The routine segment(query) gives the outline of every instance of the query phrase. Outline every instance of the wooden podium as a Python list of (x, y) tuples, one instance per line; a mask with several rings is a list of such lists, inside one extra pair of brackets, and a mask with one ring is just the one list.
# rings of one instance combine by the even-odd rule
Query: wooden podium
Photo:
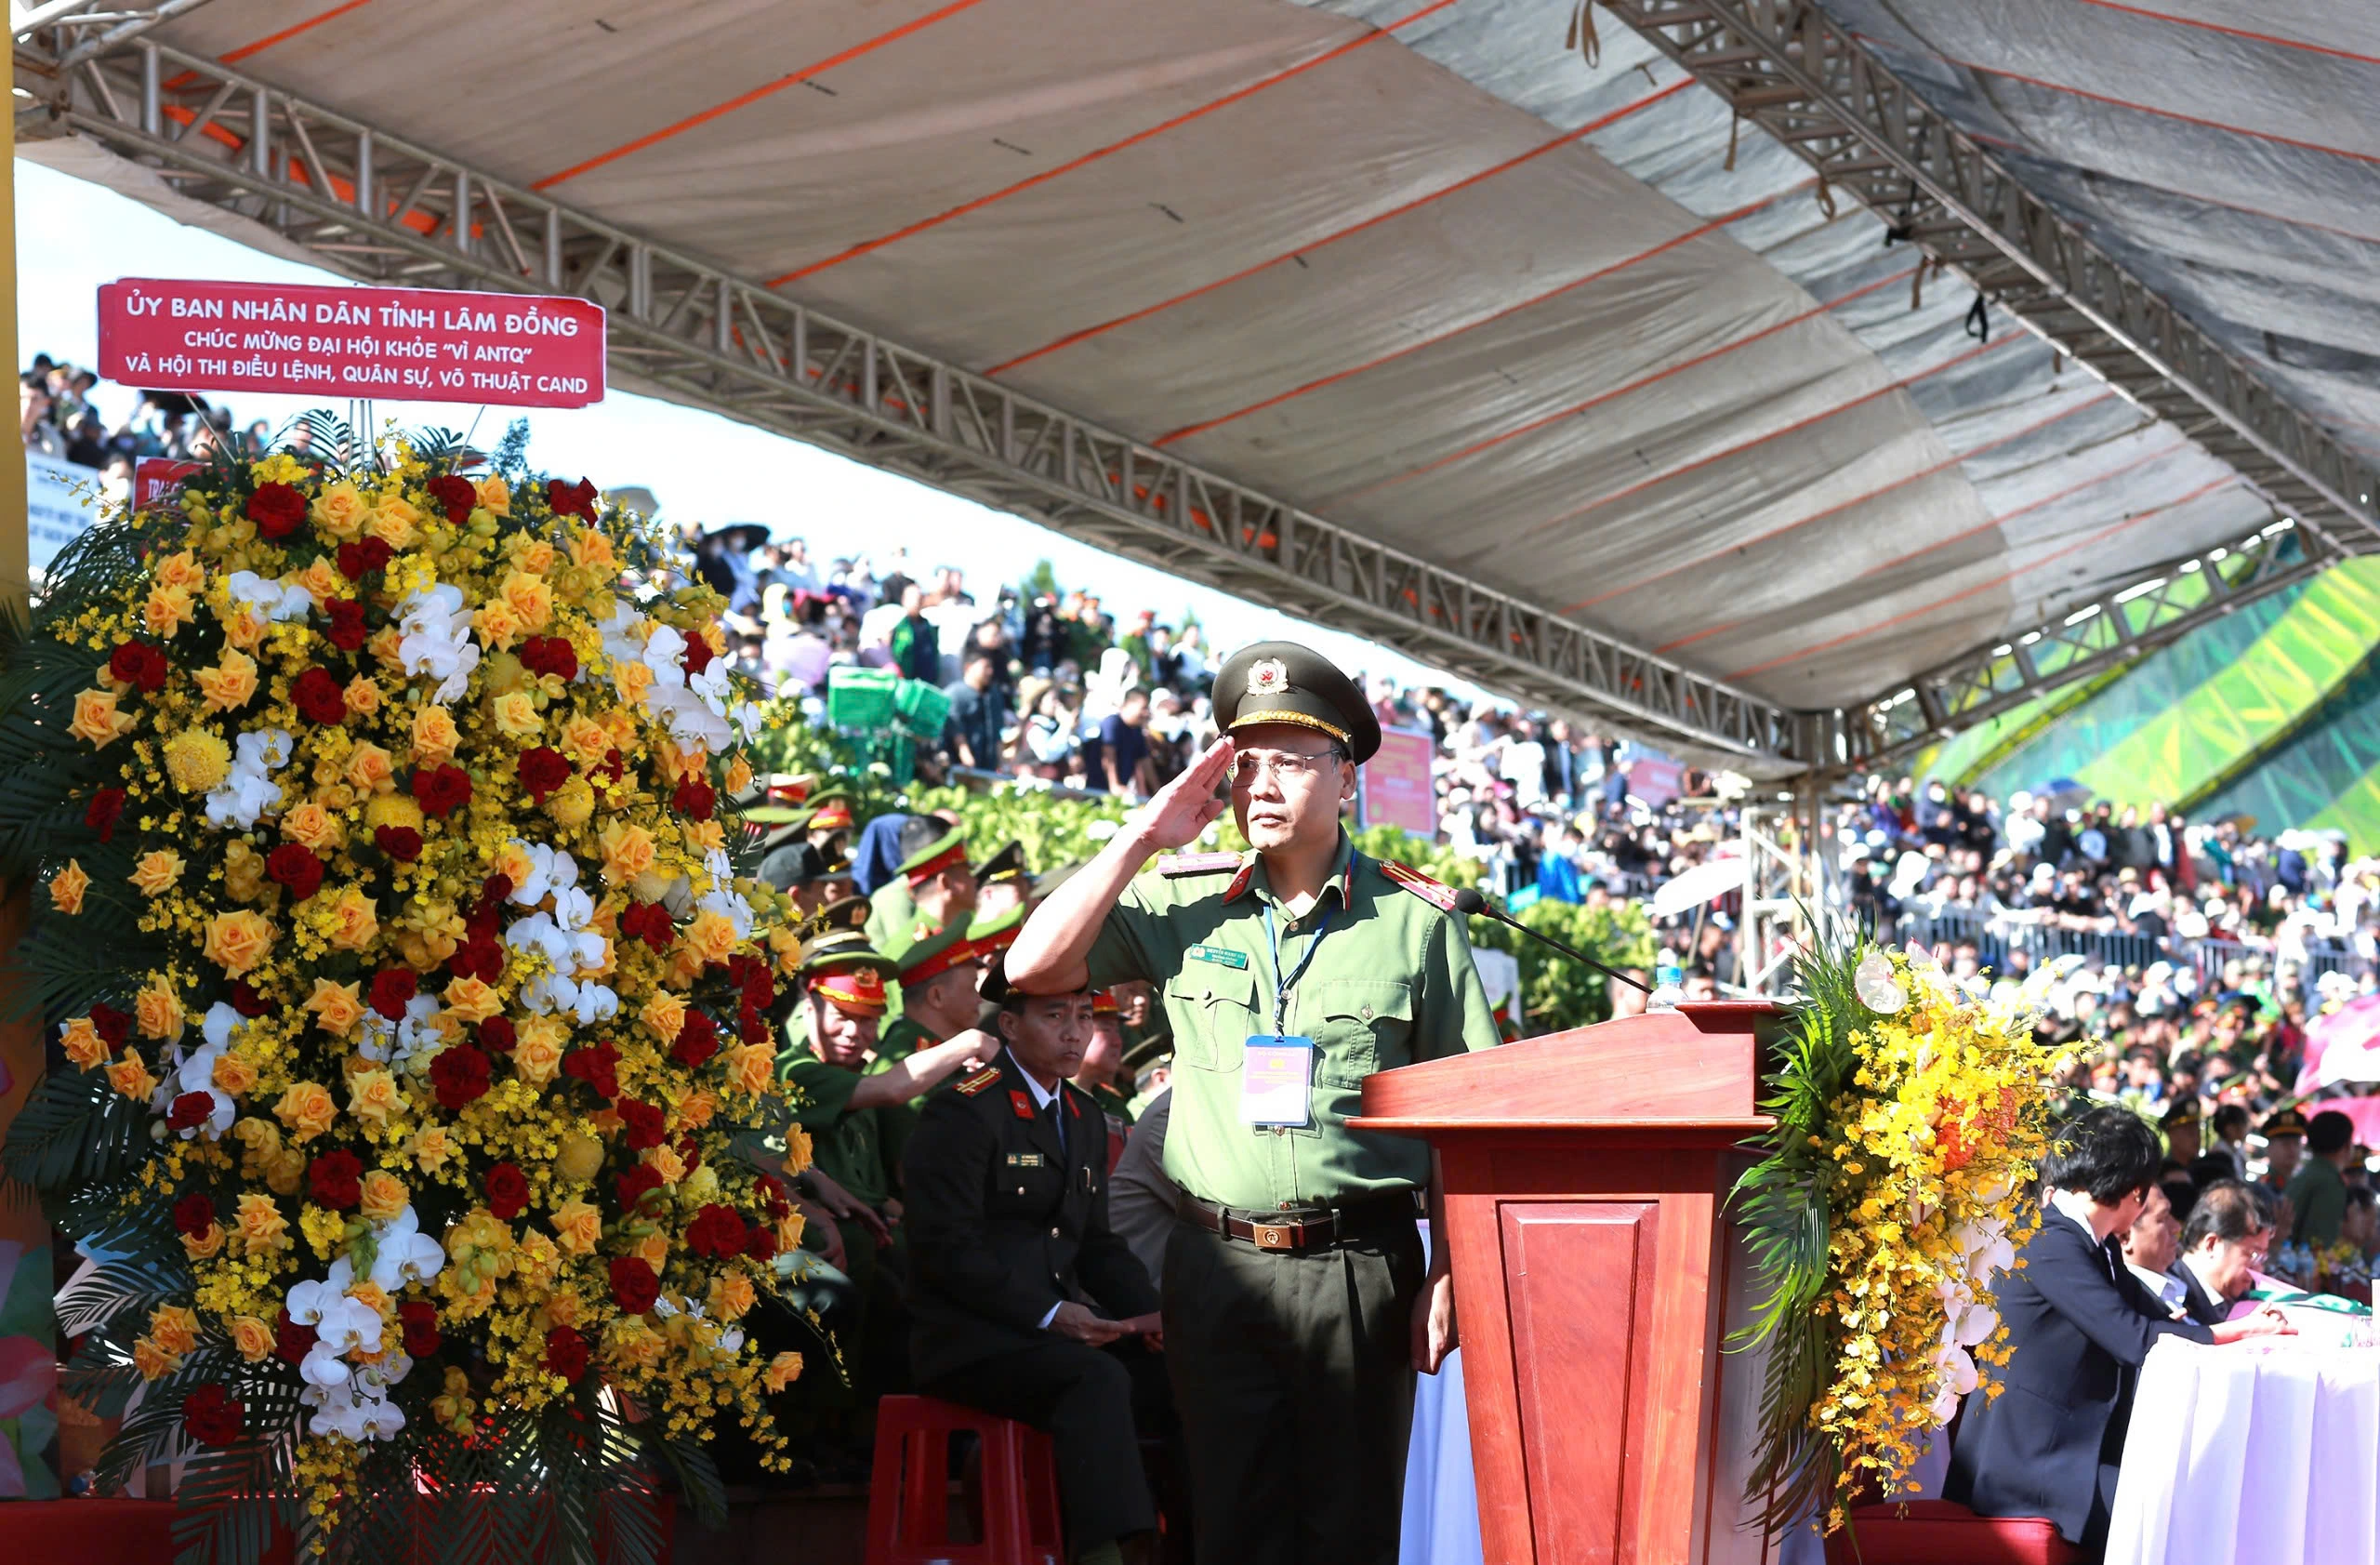
[(1743, 1530), (1740, 1500), (1755, 1422), (1760, 1364), (1751, 1354), (1722, 1354), (1721, 1338), (1749, 1317), (1747, 1264), (1723, 1201), (1749, 1158), (1738, 1145), (1771, 1122), (1755, 1108), (1767, 1050), (1782, 1015), (1765, 1002), (1696, 1003), (1374, 1075), (1364, 1083), (1362, 1128), (1425, 1137), (1441, 1156), (1481, 1525), (1487, 1565), (1735, 1565), (1775, 1558), (1757, 1530)]

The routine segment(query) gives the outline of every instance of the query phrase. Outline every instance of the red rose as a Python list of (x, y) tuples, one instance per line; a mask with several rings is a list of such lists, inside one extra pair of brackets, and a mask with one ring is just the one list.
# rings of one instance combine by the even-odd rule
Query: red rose
[(324, 866), (313, 851), (297, 843), (284, 843), (272, 849), (267, 856), (266, 870), (268, 878), (288, 889), (294, 900), (301, 902), (311, 896), (319, 888), (324, 876)]
[(482, 905), (494, 910), (509, 898), (516, 888), (509, 877), (500, 873), (489, 875), (483, 882), (480, 894)]
[(309, 501), (299, 490), (286, 484), (275, 482), (261, 484), (248, 499), (245, 509), (246, 517), (256, 524), (260, 534), (267, 538), (277, 540), (287, 537), (303, 524), (308, 514)]
[(167, 1126), (174, 1130), (192, 1129), (205, 1122), (213, 1113), (214, 1106), (212, 1095), (205, 1091), (180, 1094), (171, 1100), (166, 1119)]
[(523, 752), (517, 763), (516, 774), (521, 784), (537, 804), (541, 804), (573, 775), (570, 763), (559, 751), (546, 746), (536, 746)]
[(307, 1173), (310, 1192), (316, 1204), (336, 1211), (342, 1211), (359, 1205), (361, 1199), (360, 1182), (364, 1170), (360, 1160), (352, 1151), (337, 1150), (317, 1156), (309, 1165)]
[(522, 641), (518, 656), (524, 668), (538, 675), (552, 674), (565, 682), (575, 679), (578, 671), (576, 650), (566, 638), (531, 636)]
[(543, 1367), (568, 1381), (575, 1382), (584, 1374), (588, 1361), (588, 1347), (585, 1338), (574, 1329), (567, 1327), (554, 1327), (547, 1333)]
[(213, 1201), (205, 1193), (192, 1192), (178, 1200), (173, 1210), (173, 1222), (178, 1233), (193, 1238), (203, 1236), (215, 1222), (216, 1215)]
[(667, 1115), (663, 1109), (633, 1099), (624, 1099), (616, 1104), (615, 1110), (623, 1122), (625, 1146), (632, 1151), (642, 1151), (660, 1146), (665, 1138)]
[(686, 632), (684, 648), (681, 657), (681, 664), (690, 675), (699, 675), (706, 670), (716, 656), (705, 636), (698, 630)]
[(341, 600), (331, 603), (326, 609), (330, 624), (324, 634), (326, 640), (341, 650), (352, 653), (362, 648), (368, 638), (363, 603), (354, 601)]
[(648, 1163), (638, 1163), (615, 1178), (615, 1192), (624, 1213), (633, 1212), (644, 1195), (660, 1187), (664, 1182), (660, 1170)]
[(643, 903), (631, 899), (618, 919), (618, 926), (624, 938), (642, 939), (654, 950), (665, 950), (675, 937), (674, 922), (666, 907), (660, 903)]
[(97, 789), (86, 810), (85, 824), (98, 834), (102, 842), (110, 842), (125, 807), (126, 790), (121, 788), (111, 787)]
[(373, 1010), (392, 1022), (403, 1020), (408, 1004), (418, 993), (418, 980), (409, 968), (386, 969), (375, 975), (370, 985), (369, 1002)]
[(366, 575), (384, 568), (393, 557), (393, 549), (380, 538), (366, 538), (340, 545), (337, 552), (337, 562), (341, 574), (350, 580), (359, 581)]
[(480, 1024), (476, 1034), (482, 1047), (493, 1053), (509, 1054), (516, 1046), (517, 1036), (514, 1025), (507, 1016), (494, 1015)]
[(443, 818), (471, 798), (472, 789), (469, 774), (450, 763), (416, 769), (413, 774), (413, 791), (415, 799), (426, 814), (437, 818)]
[(486, 1094), (490, 1085), (491, 1063), (486, 1054), (471, 1044), (456, 1044), (443, 1049), (431, 1062), (430, 1078), (440, 1105), (450, 1111), (457, 1111)]
[(658, 1296), (660, 1280), (645, 1261), (633, 1256), (614, 1257), (609, 1264), (609, 1280), (614, 1299), (621, 1310), (631, 1315), (642, 1315), (652, 1308)]
[(707, 782), (694, 776), (689, 776), (680, 783), (673, 795), (673, 806), (681, 815), (698, 822), (710, 820), (714, 812), (716, 800), (715, 790)]
[(613, 783), (617, 784), (623, 779), (625, 763), (620, 751), (615, 748), (607, 749), (604, 762), (595, 769), (606, 775)]
[(457, 526), (467, 525), (471, 511), (478, 504), (477, 489), (469, 480), (456, 475), (447, 474), (430, 479), (426, 486), (429, 494), (444, 511), (447, 522)]
[(89, 1012), (95, 1029), (112, 1049), (120, 1049), (128, 1040), (133, 1018), (127, 1014), (102, 1003), (94, 1003)]
[(316, 1343), (317, 1333), (312, 1326), (295, 1322), (284, 1308), (277, 1313), (275, 1354), (292, 1365), (300, 1364)]
[(752, 1259), (764, 1262), (773, 1258), (776, 1253), (776, 1242), (774, 1231), (767, 1226), (755, 1224), (747, 1236), (745, 1253)]
[(743, 1253), (747, 1240), (744, 1220), (732, 1207), (716, 1203), (704, 1206), (686, 1231), (687, 1246), (697, 1254), (728, 1258)]
[(739, 1007), (736, 1029), (738, 1036), (748, 1045), (768, 1041), (773, 1035), (768, 1017), (760, 1010), (747, 1002)]
[(169, 671), (168, 663), (161, 649), (140, 642), (126, 642), (112, 650), (110, 661), (110, 672), (118, 681), (138, 687), (145, 693), (153, 693), (162, 687)]
[(403, 1329), (403, 1352), (416, 1359), (425, 1359), (437, 1352), (443, 1341), (437, 1326), (437, 1306), (429, 1300), (410, 1300), (398, 1304), (397, 1310)]
[(410, 863), (417, 860), (423, 849), (423, 840), (419, 832), (412, 828), (397, 826), (383, 826), (375, 829), (374, 844), (391, 859), (403, 863)]
[(484, 983), (493, 984), (499, 979), (505, 964), (503, 948), (492, 936), (474, 934), (458, 945), (448, 960), (448, 969), (456, 977), (474, 977)]
[(702, 1164), (702, 1154), (694, 1135), (690, 1134), (681, 1137), (676, 1147), (686, 1172), (690, 1174)]
[(484, 1187), (491, 1214), (508, 1221), (517, 1216), (526, 1208), (530, 1190), (523, 1171), (515, 1163), (508, 1160), (492, 1165), (485, 1175)]
[(308, 721), (324, 726), (341, 724), (346, 718), (346, 707), (339, 681), (324, 668), (310, 667), (291, 685), (290, 697), (298, 713)]
[(670, 1050), (670, 1058), (690, 1069), (697, 1068), (716, 1054), (720, 1046), (716, 1026), (707, 1014), (700, 1011), (688, 1011)]
[(235, 1443), (244, 1432), (244, 1404), (220, 1383), (209, 1382), (193, 1388), (184, 1400), (182, 1409), (184, 1423), (192, 1439), (204, 1445), (221, 1447)]
[(232, 984), (229, 1001), (238, 1015), (248, 1019), (265, 1015), (272, 1007), (245, 981), (237, 981)]
[(547, 495), (549, 506), (556, 515), (576, 515), (590, 523), (598, 520), (595, 506), (597, 491), (590, 482), (583, 479), (575, 484), (553, 481), (549, 482)]
[(606, 1100), (616, 1098), (619, 1093), (616, 1070), (619, 1052), (612, 1043), (606, 1041), (588, 1047), (574, 1050), (565, 1055), (561, 1066), (562, 1073), (586, 1082)]

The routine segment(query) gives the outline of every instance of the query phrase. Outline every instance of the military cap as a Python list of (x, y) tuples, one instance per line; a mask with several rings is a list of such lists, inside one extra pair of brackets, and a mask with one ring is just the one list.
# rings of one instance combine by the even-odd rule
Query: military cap
[(2261, 1133), (2268, 1141), (2282, 1136), (2305, 1136), (2307, 1132), (2307, 1124), (2303, 1116), (2294, 1108), (2282, 1108), (2268, 1118), (2261, 1128)]
[(1087, 865), (1079, 860), (1053, 868), (1032, 879), (1028, 892), (1029, 898), (1036, 901), (1047, 898), (1084, 869)]
[(1120, 1016), (1120, 1004), (1112, 989), (1099, 989), (1092, 993), (1092, 1015), (1097, 1016)]
[(824, 877), (825, 859), (820, 851), (804, 839), (769, 845), (758, 868), (757, 878), (781, 892), (810, 883)]
[(800, 825), (813, 812), (802, 783), (790, 777), (756, 783), (731, 800), (747, 822), (763, 825)]
[(1122, 1064), (1136, 1074), (1172, 1056), (1172, 1041), (1170, 1033), (1159, 1031), (1136, 1041), (1128, 1041), (1122, 1054)]
[(1228, 657), (1215, 677), (1212, 700), (1217, 724), (1226, 732), (1263, 723), (1289, 723), (1320, 732), (1346, 746), (1356, 763), (1368, 761), (1379, 749), (1382, 730), (1369, 704), (1354, 682), (1320, 654), (1295, 643), (1277, 641), (1253, 643)]
[(964, 927), (954, 926), (927, 933), (908, 947), (898, 958), (898, 978), (904, 986), (919, 984), (974, 960), (975, 952)]
[(1080, 993), (1087, 985), (1069, 990), (1038, 990), (1028, 992), (1012, 988), (1005, 975), (1005, 954), (997, 954), (979, 982), (979, 997), (989, 1005), (1001, 1008), (1022, 1003), (1035, 994)]
[(1011, 841), (973, 869), (972, 872), (980, 884), (988, 885), (1003, 880), (1028, 881), (1022, 846), (1018, 842)]
[[(898, 872), (912, 885), (919, 884), (955, 865), (965, 865), (965, 834), (963, 829), (950, 829), (932, 817), (920, 817), (936, 829), (937, 834), (923, 845), (909, 853), (898, 866)], [(909, 838), (906, 829), (903, 837), (905, 845)]]
[(811, 799), (812, 810), (805, 824), (808, 830), (814, 832), (848, 829), (854, 822), (848, 791), (839, 786), (821, 790)]
[(2167, 1110), (2161, 1122), (2165, 1129), (2173, 1129), (2199, 1124), (2202, 1117), (2199, 1104), (2194, 1099), (2178, 1103)]
[(974, 954), (980, 957), (1004, 950), (1015, 942), (1025, 919), (1025, 909), (1020, 905), (988, 916), (977, 918), (967, 927), (966, 937)]
[(889, 1005), (885, 981), (894, 968), (891, 961), (870, 948), (864, 935), (854, 930), (835, 930), (813, 940), (802, 954), (800, 975), (807, 988), (844, 1010), (880, 1015)]

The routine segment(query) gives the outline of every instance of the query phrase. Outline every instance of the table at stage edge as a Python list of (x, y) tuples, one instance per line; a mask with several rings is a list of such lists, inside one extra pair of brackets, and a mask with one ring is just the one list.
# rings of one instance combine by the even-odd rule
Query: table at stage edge
[(2113, 1512), (2106, 1565), (2380, 1565), (2380, 1347), (2339, 1346), (2347, 1322), (2334, 1316), (2328, 1333), (2214, 1347), (2168, 1337), (2153, 1348), (2140, 1373)]

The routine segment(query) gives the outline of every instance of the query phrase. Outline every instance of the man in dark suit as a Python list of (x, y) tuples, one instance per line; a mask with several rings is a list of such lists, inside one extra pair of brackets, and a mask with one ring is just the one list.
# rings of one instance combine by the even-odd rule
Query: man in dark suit
[(1134, 1376), (1123, 1357), (1159, 1333), (1159, 1295), (1138, 1259), (1107, 1222), (1107, 1119), (1091, 1095), (1070, 1083), (1093, 1032), (1090, 990), (1029, 995), (1011, 990), (998, 963), (985, 976), (984, 996), (1000, 1005), (997, 1026), (1006, 1047), (998, 1060), (931, 1095), (905, 1152), (912, 1259), (913, 1369), (925, 1393), (1025, 1422), (1052, 1436), (1071, 1549), (1078, 1561), (1121, 1560), (1121, 1542), (1153, 1531), (1156, 1513), (1139, 1455), (1134, 1417)]
[(2042, 1225), (2021, 1252), (2023, 1265), (1993, 1283), (1998, 1310), (2010, 1333), (2011, 1359), (2003, 1373), (2003, 1395), (1970, 1401), (1955, 1439), (1944, 1495), (1986, 1516), (2047, 1517), (2066, 1539), (2092, 1550), (2104, 1545), (2138, 1369), (2160, 1335), (2212, 1344), (2291, 1329), (2277, 1312), (2215, 1326), (2175, 1318), (2130, 1274), (2109, 1241), (2136, 1220), (2162, 1165), (2157, 1132), (2130, 1109), (2110, 1106), (2091, 1109), (2061, 1127), (2043, 1163)]
[(2243, 1183), (2232, 1179), (2214, 1184), (2202, 1193), (2181, 1235), (2180, 1257), (2170, 1270), (2186, 1284), (2185, 1308), (2191, 1319), (2211, 1326), (2228, 1319), (2237, 1301), (2254, 1285), (2253, 1271), (2261, 1267), (2275, 1235), (2271, 1213), (2265, 1194)]

